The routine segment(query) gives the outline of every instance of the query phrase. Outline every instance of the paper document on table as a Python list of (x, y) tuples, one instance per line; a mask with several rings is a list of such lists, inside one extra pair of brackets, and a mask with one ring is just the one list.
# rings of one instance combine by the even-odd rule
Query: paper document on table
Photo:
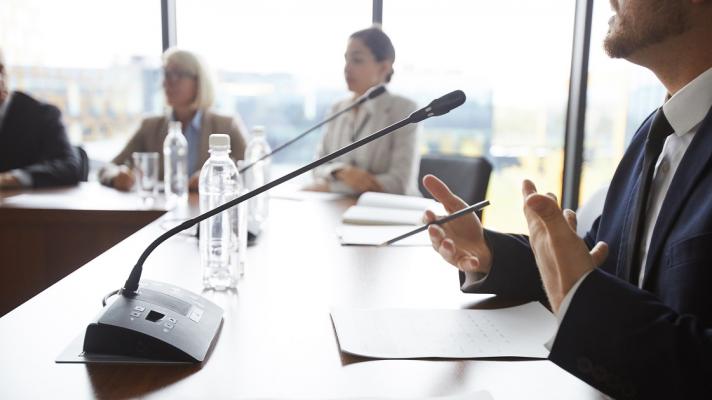
[(331, 314), (341, 351), (367, 357), (389, 359), (427, 358), (461, 358), (508, 357), (546, 358), (550, 352), (543, 346), (555, 333), (557, 324), (555, 316), (536, 301), (519, 306), (492, 310), (430, 310), (408, 309), (332, 309)]
[(431, 199), (427, 199), (422, 197), (398, 195), (385, 193), (367, 192), (361, 195), (357, 201), (356, 205), (349, 207), (342, 216), (342, 222), (346, 224), (375, 225), (419, 225), (422, 223), (423, 213), (428, 209), (433, 210), (436, 214), (441, 215), (446, 214), (443, 205)]
[(411, 210), (404, 210), (363, 206), (352, 206), (346, 210), (342, 217), (342, 222), (346, 224), (377, 225), (417, 225), (422, 223), (423, 211)]
[(434, 200), (415, 196), (410, 196), (376, 192), (365, 192), (358, 197), (357, 205), (382, 208), (403, 209), (418, 211), (423, 211), (427, 209), (437, 209), (441, 205)]
[[(470, 392), (459, 394), (443, 396), (429, 397), (410, 397), (411, 400), (493, 400), (492, 395), (487, 391), (478, 391), (474, 392)], [(392, 397), (366, 397), (362, 398), (356, 398), (352, 400), (392, 400)]]
[[(378, 226), (372, 225), (341, 225), (338, 232), (342, 245), (377, 246), (388, 240), (413, 230), (413, 225)], [(393, 244), (392, 246), (430, 246), (431, 244), (427, 231), (423, 231)]]

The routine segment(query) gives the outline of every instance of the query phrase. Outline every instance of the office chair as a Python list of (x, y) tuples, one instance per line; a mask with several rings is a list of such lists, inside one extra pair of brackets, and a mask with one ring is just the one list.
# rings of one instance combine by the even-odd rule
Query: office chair
[(418, 179), (419, 188), (424, 197), (433, 198), (422, 184), (422, 179), (425, 175), (430, 174), (434, 175), (447, 184), (453, 192), (469, 204), (473, 204), (480, 201), (484, 201), (492, 168), (492, 164), (486, 159), (482, 157), (472, 157), (448, 155), (438, 155), (428, 154), (421, 157)]
[(597, 218), (601, 215), (607, 194), (608, 188), (608, 183), (599, 188), (576, 210), (577, 218), (577, 226), (576, 230), (578, 235), (583, 238), (591, 227), (596, 218)]
[(87, 152), (80, 146), (74, 146), (75, 150), (80, 158), (80, 181), (84, 182), (88, 182), (89, 168), (90, 170), (89, 162), (89, 158)]

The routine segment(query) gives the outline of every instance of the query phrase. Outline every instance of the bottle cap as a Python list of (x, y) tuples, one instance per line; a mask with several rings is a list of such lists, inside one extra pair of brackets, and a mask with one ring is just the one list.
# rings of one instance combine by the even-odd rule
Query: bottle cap
[(211, 148), (230, 149), (230, 136), (226, 134), (211, 134), (209, 137), (209, 147)]
[(169, 131), (176, 131), (181, 132), (182, 130), (182, 125), (180, 121), (169, 121), (168, 125)]
[(256, 137), (263, 137), (265, 134), (265, 127), (261, 125), (257, 125), (252, 128), (252, 135)]

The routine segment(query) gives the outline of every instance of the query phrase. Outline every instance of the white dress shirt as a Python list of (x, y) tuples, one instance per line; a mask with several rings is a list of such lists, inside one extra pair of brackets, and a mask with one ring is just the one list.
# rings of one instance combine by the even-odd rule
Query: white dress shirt
[[(644, 241), (641, 245), (641, 265), (638, 286), (642, 288), (645, 271), (645, 263), (650, 242), (660, 210), (676, 171), (683, 157), (700, 125), (712, 106), (712, 68), (710, 68), (689, 83), (669, 99), (663, 106), (663, 112), (675, 133), (667, 137), (660, 156), (657, 161), (645, 216), (645, 224), (643, 230)], [(588, 275), (588, 273), (581, 277), (563, 299), (557, 314), (559, 321), (563, 319), (573, 297), (580, 284)]]
[(5, 115), (12, 97), (12, 92), (10, 92), (3, 103), (0, 104), (0, 129), (2, 129), (2, 123), (3, 125)]

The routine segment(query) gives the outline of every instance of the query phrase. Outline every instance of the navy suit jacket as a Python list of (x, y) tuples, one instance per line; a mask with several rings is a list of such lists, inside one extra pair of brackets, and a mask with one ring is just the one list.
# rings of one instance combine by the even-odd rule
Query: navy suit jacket
[(14, 92), (0, 128), (0, 172), (16, 169), (20, 169), (30, 174), (32, 178), (34, 187), (41, 187), (78, 184), (80, 178), (80, 158), (69, 142), (61, 118), (60, 111), (54, 106), (40, 102), (21, 92)]
[[(575, 294), (560, 327), (549, 357), (556, 364), (605, 393), (616, 398), (694, 398), (712, 396), (712, 108), (701, 124), (678, 168), (663, 203), (653, 233), (645, 265), (643, 290), (621, 279), (625, 255), (627, 226), (630, 222), (634, 196), (642, 166), (644, 142), (652, 120), (651, 115), (639, 128), (617, 169), (611, 183), (602, 214), (594, 223), (585, 240), (590, 249), (598, 241), (608, 242), (610, 250), (607, 260), (584, 280)], [(526, 235), (508, 235), (486, 231), (485, 236), (493, 251), (493, 266), (489, 275), (479, 283), (462, 289), (467, 291), (493, 293), (508, 297), (546, 301), (545, 293)]]

